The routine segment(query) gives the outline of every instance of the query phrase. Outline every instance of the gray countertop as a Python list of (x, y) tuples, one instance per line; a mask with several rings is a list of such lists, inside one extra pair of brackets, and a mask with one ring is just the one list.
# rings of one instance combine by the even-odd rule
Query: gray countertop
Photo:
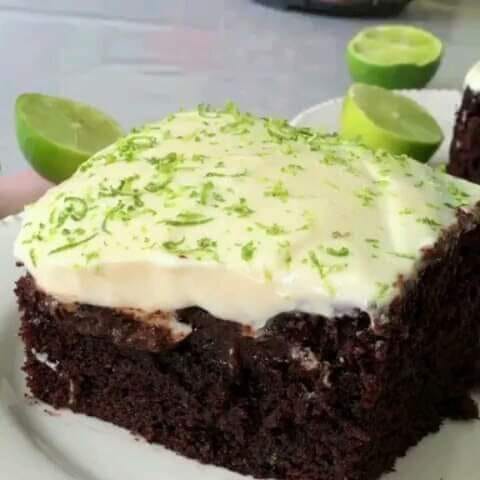
[[(343, 57), (346, 43), (361, 28), (379, 21), (334, 18), (270, 9), (247, 0), (102, 0), (0, 0), (0, 72), (1, 78), (0, 109), (0, 162), (5, 173), (17, 172), (26, 165), (16, 147), (13, 120), (13, 108), (16, 95), (26, 91), (35, 91), (71, 97), (94, 104), (112, 114), (126, 127), (161, 117), (182, 107), (190, 107), (202, 102), (220, 104), (231, 98), (244, 108), (259, 113), (290, 117), (309, 105), (343, 94), (350, 82)], [(443, 65), (431, 85), (435, 88), (460, 88), (467, 68), (480, 57), (480, 0), (416, 0), (397, 21), (425, 27), (441, 37), (447, 48)]]

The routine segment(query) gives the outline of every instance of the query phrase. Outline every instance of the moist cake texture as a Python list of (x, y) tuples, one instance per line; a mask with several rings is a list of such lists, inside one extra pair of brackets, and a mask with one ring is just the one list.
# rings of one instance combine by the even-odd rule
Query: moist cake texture
[(461, 105), (457, 114), (452, 143), (450, 149), (450, 160), (447, 169), (450, 174), (472, 181), (476, 183), (480, 183), (480, 61), (468, 72), (465, 82), (465, 86)]
[(374, 480), (426, 434), (437, 430), (445, 417), (475, 418), (477, 411), (467, 392), (474, 382), (479, 339), (477, 313), (480, 306), (479, 272), (480, 268), (479, 187), (404, 157), (396, 157), (308, 129), (291, 127), (285, 122), (243, 114), (230, 104), (220, 111), (203, 106), (192, 112), (182, 112), (140, 129), (90, 159), (75, 175), (28, 209), (14, 252), (29, 272), (18, 281), (16, 291), (22, 316), (21, 335), (25, 343), (27, 382), (34, 396), (50, 404), (104, 419), (195, 459), (259, 477), (311, 480)]

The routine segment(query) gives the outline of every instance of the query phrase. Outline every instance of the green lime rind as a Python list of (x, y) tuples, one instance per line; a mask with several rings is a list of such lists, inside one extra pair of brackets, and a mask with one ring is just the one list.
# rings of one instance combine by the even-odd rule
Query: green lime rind
[(444, 140), (444, 136), (440, 127), (433, 117), (422, 107), (418, 103), (402, 95), (374, 86), (355, 84), (350, 88), (343, 105), (340, 135), (347, 139), (360, 141), (374, 150), (382, 149), (394, 154), (407, 155), (423, 163), (427, 162), (434, 154)]
[(115, 120), (103, 113), (88, 105), (63, 98), (53, 97), (35, 93), (27, 93), (18, 97), (15, 106), (15, 119), (17, 139), (20, 148), (24, 156), (34, 169), (43, 177), (53, 182), (58, 183), (70, 177), (80, 165), (96, 152), (112, 143), (125, 134)]
[(397, 89), (421, 89), (428, 85), (432, 78), (436, 75), (441, 63), (441, 57), (433, 62), (422, 67), (417, 67), (410, 65), (398, 65), (394, 67), (388, 66), (373, 66), (364, 64), (354, 57), (349, 54), (347, 60), (352, 79), (356, 82), (379, 86), (392, 90)]
[[(443, 57), (443, 46), (441, 41), (436, 37), (428, 32), (414, 27), (404, 26), (390, 26), (388, 27), (376, 27), (362, 31), (353, 38), (348, 44), (346, 57), (348, 66), (351, 76), (355, 82), (379, 86), (390, 89), (416, 89), (425, 87), (437, 73)], [(374, 38), (368, 38), (370, 34)]]

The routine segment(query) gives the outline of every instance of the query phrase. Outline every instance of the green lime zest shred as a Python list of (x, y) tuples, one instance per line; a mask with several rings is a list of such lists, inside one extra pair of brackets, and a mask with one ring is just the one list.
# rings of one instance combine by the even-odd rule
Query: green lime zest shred
[(48, 252), (49, 255), (55, 254), (75, 248), (79, 246), (87, 243), (93, 239), (99, 234), (95, 233), (85, 238), (75, 241), (70, 242), (60, 246)]
[(236, 214), (238, 217), (242, 218), (247, 217), (253, 214), (255, 210), (253, 210), (249, 207), (245, 198), (240, 198), (240, 200), (236, 203), (229, 206), (225, 209), (227, 212)]
[(263, 230), (269, 235), (270, 235), (274, 236), (287, 234), (288, 232), (284, 227), (275, 223), (271, 225), (265, 225), (261, 223), (257, 222), (256, 221), (256, 225)]
[(166, 225), (182, 227), (183, 226), (194, 226), (204, 224), (211, 222), (214, 218), (204, 216), (203, 214), (195, 212), (184, 211), (179, 213), (174, 219), (168, 219), (163, 221)]
[(326, 249), (326, 253), (332, 256), (340, 257), (344, 257), (349, 256), (350, 252), (348, 248), (344, 246), (341, 247), (337, 249), (331, 247), (327, 247)]
[(289, 192), (282, 181), (277, 181), (274, 185), (265, 191), (265, 195), (266, 197), (270, 197), (277, 198), (284, 202), (286, 202), (289, 196)]
[(249, 242), (243, 245), (241, 249), (241, 257), (244, 261), (248, 262), (251, 261), (255, 254), (256, 248), (256, 247), (253, 241), (249, 241)]
[(205, 183), (201, 186), (200, 197), (199, 203), (206, 206), (212, 193), (214, 189), (214, 184), (210, 181)]
[(208, 172), (205, 177), (223, 177), (236, 178), (248, 176), (248, 171), (249, 170), (245, 169), (239, 172), (230, 174), (218, 172)]

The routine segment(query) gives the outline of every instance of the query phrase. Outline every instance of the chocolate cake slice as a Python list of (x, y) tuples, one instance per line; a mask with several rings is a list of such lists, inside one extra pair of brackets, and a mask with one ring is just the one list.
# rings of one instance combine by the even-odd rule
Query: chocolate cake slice
[(262, 478), (317, 480), (373, 480), (394, 467), (394, 461), (427, 434), (436, 431), (446, 417), (472, 418), (478, 415), (468, 393), (475, 379), (474, 365), (478, 357), (480, 292), (480, 188), (404, 157), (397, 157), (307, 129), (290, 127), (286, 122), (244, 114), (231, 105), (219, 111), (203, 106), (192, 112), (182, 112), (137, 130), (87, 161), (71, 179), (53, 189), (28, 210), (14, 252), (29, 272), (18, 281), (16, 289), (21, 315), (21, 333), (26, 349), (25, 371), (31, 394), (57, 408), (66, 408), (111, 422), (192, 458)]
[(450, 160), (446, 170), (451, 174), (480, 184), (480, 62), (471, 69), (466, 78), (462, 103), (457, 115), (453, 138), (450, 150)]

